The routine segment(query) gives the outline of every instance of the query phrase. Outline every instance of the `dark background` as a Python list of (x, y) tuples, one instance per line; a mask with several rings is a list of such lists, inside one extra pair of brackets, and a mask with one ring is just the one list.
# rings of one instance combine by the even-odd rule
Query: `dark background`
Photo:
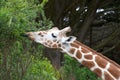
[[(59, 27), (61, 29), (67, 26), (69, 26), (72, 28), (72, 32), (69, 33), (69, 35), (73, 35), (77, 37), (77, 40), (87, 45), (93, 49), (94, 49), (104, 55), (115, 61), (119, 64), (120, 64), (120, 1), (118, 0), (50, 0), (46, 5), (44, 9), (47, 17), (48, 18), (53, 21), (54, 25), (55, 26)], [(45, 48), (45, 51), (50, 51), (45, 54), (52, 62), (55, 66), (59, 68), (60, 64), (63, 59), (63, 54), (56, 54), (56, 51), (52, 50), (46, 50)], [(49, 55), (49, 53), (54, 53), (53, 55)], [(59, 53), (58, 51), (57, 53)]]

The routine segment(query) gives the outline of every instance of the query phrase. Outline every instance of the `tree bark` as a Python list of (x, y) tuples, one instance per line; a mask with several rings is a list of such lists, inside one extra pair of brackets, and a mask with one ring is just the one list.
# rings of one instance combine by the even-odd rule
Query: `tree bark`
[(96, 11), (99, 6), (99, 0), (92, 0), (90, 6), (89, 6), (87, 14), (82, 25), (82, 26), (81, 30), (79, 34), (79, 39), (83, 42), (87, 33), (88, 29), (89, 31), (90, 26), (92, 23), (96, 15)]

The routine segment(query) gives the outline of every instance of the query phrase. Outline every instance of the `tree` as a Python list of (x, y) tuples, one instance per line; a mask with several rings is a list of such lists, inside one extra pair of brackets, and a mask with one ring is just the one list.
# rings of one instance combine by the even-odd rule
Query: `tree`
[[(1, 38), (0, 45), (0, 79), (5, 80), (31, 80), (29, 79), (36, 80), (44, 79), (42, 78), (44, 77), (48, 78), (45, 80), (58, 80), (56, 79), (60, 77), (57, 77), (58, 72), (55, 71), (55, 70), (47, 59), (42, 56), (42, 51), (43, 47), (40, 45), (38, 45), (22, 37), (21, 34), (27, 32), (25, 31), (36, 30), (34, 31), (42, 29), (50, 28), (52, 24), (52, 22), (45, 17), (43, 9), (45, 4), (46, 4), (46, 0), (44, 0), (40, 3), (36, 0), (1, 0), (0, 3), (0, 40)], [(40, 19), (41, 20), (36, 21), (36, 19), (39, 17)], [(40, 17), (39, 16), (40, 14), (42, 16)], [(50, 68), (47, 68), (48, 67)]]

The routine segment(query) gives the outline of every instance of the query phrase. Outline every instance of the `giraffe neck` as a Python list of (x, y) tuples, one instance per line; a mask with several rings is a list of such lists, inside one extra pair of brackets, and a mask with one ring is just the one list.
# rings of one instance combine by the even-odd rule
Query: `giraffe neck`
[(69, 47), (67, 47), (63, 46), (62, 49), (62, 50), (72, 57), (74, 58), (83, 65), (85, 66), (95, 73), (103, 80), (120, 80), (120, 66), (111, 60), (104, 56), (98, 53), (92, 49), (88, 47), (77, 41), (73, 41), (75, 42), (69, 44)]

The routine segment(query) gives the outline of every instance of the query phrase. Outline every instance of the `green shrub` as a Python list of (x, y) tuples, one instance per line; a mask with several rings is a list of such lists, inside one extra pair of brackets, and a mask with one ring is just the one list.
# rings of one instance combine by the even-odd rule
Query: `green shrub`
[(64, 65), (62, 69), (63, 76), (63, 80), (100, 80), (100, 79), (96, 77), (96, 75), (87, 68), (82, 66), (82, 68), (79, 62), (78, 64), (78, 62), (67, 55), (65, 55), (65, 60)]
[[(2, 45), (6, 45), (6, 42), (10, 42), (10, 39), (12, 43), (13, 42), (17, 40), (21, 39), (20, 34), (30, 30), (36, 30), (36, 31), (40, 29), (51, 27), (52, 22), (47, 19), (46, 18), (44, 14), (43, 8), (45, 4), (48, 1), (46, 0), (42, 0), (44, 1), (40, 4), (39, 2), (38, 4), (38, 0), (6, 0), (8, 1), (2, 0), (0, 3), (0, 37), (1, 41), (0, 44)], [(40, 18), (39, 21), (38, 22), (34, 21), (37, 19), (36, 18)], [(41, 15), (42, 16), (41, 19), (39, 16)]]
[[(38, 30), (43, 29), (47, 29), (51, 27), (52, 23), (50, 20), (46, 19), (43, 9), (45, 4), (46, 4), (47, 0), (43, 0), (42, 4), (41, 2), (40, 4), (38, 0), (1, 0), (0, 3), (0, 40), (1, 38), (0, 45), (0, 70), (1, 68), (0, 75), (0, 80), (2, 77), (2, 80), (28, 80), (32, 74), (32, 76), (36, 77), (33, 80), (37, 78), (42, 78), (38, 75), (45, 76), (47, 79), (48, 75), (50, 78), (48, 79), (52, 79), (56, 80), (56, 73), (51, 65), (49, 61), (42, 58), (42, 51), (43, 47), (39, 44), (39, 45), (32, 42), (21, 36), (20, 37), (21, 33), (25, 33), (26, 31), (33, 30), (37, 31)], [(35, 69), (39, 71), (35, 74), (31, 73), (31, 70), (33, 73), (33, 69)], [(40, 71), (37, 66), (39, 66), (39, 68), (45, 70), (40, 72)], [(37, 20), (36, 22), (36, 18), (39, 18), (38, 22)], [(47, 66), (49, 68), (46, 70)], [(52, 70), (48, 70), (48, 69), (52, 69)], [(46, 67), (43, 67), (45, 66), (46, 64)], [(53, 69), (54, 72), (52, 72)], [(38, 16), (43, 16), (41, 17)], [(33, 65), (38, 65), (36, 66)], [(51, 73), (50, 75), (48, 74)], [(34, 60), (33, 58), (34, 56)], [(41, 66), (42, 64), (43, 66)], [(29, 73), (30, 75), (28, 75)], [(37, 74), (38, 76), (36, 76)]]
[(24, 79), (25, 80), (59, 80), (59, 72), (53, 68), (53, 67), (50, 62), (51, 61), (49, 61), (46, 59), (45, 58), (40, 60), (41, 59), (36, 60), (38, 59), (35, 59), (35, 57), (32, 57), (32, 63), (30, 67), (29, 66), (28, 71)]

